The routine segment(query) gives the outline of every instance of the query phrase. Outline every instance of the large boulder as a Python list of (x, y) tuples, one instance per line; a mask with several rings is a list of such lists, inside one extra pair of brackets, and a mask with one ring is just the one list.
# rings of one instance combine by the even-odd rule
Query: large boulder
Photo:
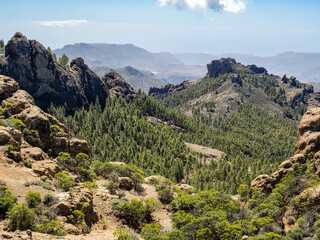
[(103, 76), (101, 80), (105, 83), (110, 93), (111, 94), (119, 97), (123, 97), (127, 99), (133, 99), (136, 94), (136, 92), (134, 90), (126, 80), (124, 80), (122, 76), (113, 70), (111, 70), (111, 71)]
[(55, 206), (56, 211), (58, 215), (65, 216), (69, 216), (75, 210), (79, 210), (83, 212), (85, 216), (85, 220), (86, 224), (90, 227), (99, 220), (99, 217), (97, 211), (94, 206), (93, 201), (93, 194), (87, 189), (83, 187), (80, 187), (77, 192), (76, 194), (73, 194), (68, 198), (61, 201), (57, 204)]
[[(81, 58), (74, 59), (71, 63), (70, 70), (65, 69), (53, 59), (51, 54), (45, 47), (35, 40), (28, 40), (25, 36), (20, 33), (16, 33), (9, 41), (5, 48), (5, 58), (1, 57), (0, 62), (0, 74), (12, 77), (19, 83), (21, 89), (25, 90), (33, 96), (38, 106), (45, 110), (52, 102), (56, 105), (65, 106), (68, 112), (72, 112), (83, 107), (87, 107), (98, 98), (101, 104), (104, 104), (108, 94), (108, 90), (105, 84), (96, 74), (91, 71)], [(16, 87), (9, 84), (0, 87), (6, 87), (7, 92)], [(0, 97), (2, 94), (0, 89)]]
[(230, 73), (234, 72), (233, 66), (236, 64), (236, 60), (232, 58), (222, 58), (219, 60), (214, 60), (210, 62), (212, 63), (207, 64), (208, 73), (207, 73), (206, 77), (210, 78), (219, 76), (221, 74)]
[(320, 149), (320, 107), (319, 105), (315, 107), (308, 110), (303, 116), (299, 125), (297, 136), (294, 149), (295, 153), (301, 153), (305, 155), (312, 152), (317, 153)]

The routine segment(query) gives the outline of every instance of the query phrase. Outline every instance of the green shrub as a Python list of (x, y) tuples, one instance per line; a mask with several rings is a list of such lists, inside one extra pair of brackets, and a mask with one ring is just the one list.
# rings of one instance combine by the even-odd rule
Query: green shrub
[(35, 231), (42, 233), (45, 233), (53, 235), (64, 236), (67, 234), (66, 230), (64, 230), (61, 226), (61, 222), (53, 220), (49, 221), (48, 219), (43, 219), (45, 220), (42, 220), (41, 224), (37, 225), (35, 229)]
[(17, 129), (21, 131), (26, 128), (26, 126), (20, 119), (14, 118), (10, 118), (12, 119), (5, 119), (1, 120), (1, 125), (8, 127), (11, 127)]
[(33, 229), (35, 223), (36, 217), (34, 210), (30, 209), (26, 206), (22, 205), (16, 205), (7, 213), (8, 221), (8, 226), (12, 231), (17, 230), (22, 230)]
[(52, 194), (48, 193), (49, 194), (45, 194), (43, 198), (43, 203), (48, 206), (49, 205), (52, 203), (54, 198), (53, 198)]
[(11, 145), (7, 145), (7, 150), (8, 152), (15, 151), (19, 151), (19, 148), (15, 146)]
[(6, 217), (5, 216), (6, 212), (10, 210), (14, 205), (17, 201), (17, 197), (12, 194), (10, 189), (6, 186), (2, 184), (0, 184), (0, 218)]
[(249, 186), (245, 184), (243, 184), (239, 186), (237, 190), (238, 194), (240, 195), (240, 199), (241, 201), (245, 201), (245, 203), (248, 199), (249, 195)]
[(124, 203), (128, 202), (130, 201), (126, 198), (122, 197), (123, 198), (116, 199), (112, 199), (111, 201), (111, 205), (116, 208), (120, 205)]
[(29, 191), (25, 194), (25, 198), (27, 202), (29, 208), (34, 208), (41, 203), (41, 194), (38, 192), (33, 191)]
[(173, 195), (173, 191), (170, 189), (162, 189), (164, 190), (160, 190), (158, 191), (159, 197), (159, 199), (162, 203), (166, 204), (170, 204), (174, 199)]
[(87, 181), (82, 184), (84, 187), (88, 188), (90, 192), (92, 192), (98, 188), (98, 187), (95, 180), (93, 181)]
[(58, 125), (54, 124), (55, 125), (50, 125), (51, 134), (52, 132), (55, 136), (60, 130), (60, 127)]
[(23, 159), (23, 163), (25, 167), (30, 168), (32, 167), (32, 162), (29, 158), (25, 157)]
[(141, 223), (146, 221), (147, 222), (151, 220), (151, 216), (150, 215), (153, 210), (161, 205), (159, 202), (152, 198), (153, 199), (148, 199), (144, 201), (140, 201), (135, 199), (131, 199), (129, 203), (126, 201), (116, 206), (116, 215), (121, 219), (127, 224), (135, 228), (138, 228)]
[(23, 131), (24, 137), (26, 141), (32, 145), (38, 144), (40, 141), (40, 139), (38, 131), (34, 130), (30, 130), (27, 128), (26, 127)]
[(69, 153), (65, 152), (60, 152), (57, 158), (59, 165), (65, 170), (75, 173), (81, 178), (87, 180), (92, 180), (97, 177), (96, 176), (94, 172), (90, 169), (91, 162), (91, 158), (86, 154), (82, 153), (77, 154), (75, 158), (72, 157)]
[(158, 240), (163, 239), (160, 232), (161, 228), (159, 224), (157, 223), (153, 223), (146, 225), (143, 229), (142, 227), (141, 236), (146, 240)]
[(55, 174), (55, 180), (56, 178), (59, 182), (59, 185), (62, 190), (64, 191), (68, 191), (74, 186), (75, 180), (75, 179), (69, 176), (68, 175), (68, 174), (60, 172), (60, 173)]
[(133, 235), (132, 234), (131, 236), (125, 228), (121, 228), (119, 229), (114, 232), (113, 231), (113, 235), (117, 237), (117, 240), (138, 240), (138, 238)]

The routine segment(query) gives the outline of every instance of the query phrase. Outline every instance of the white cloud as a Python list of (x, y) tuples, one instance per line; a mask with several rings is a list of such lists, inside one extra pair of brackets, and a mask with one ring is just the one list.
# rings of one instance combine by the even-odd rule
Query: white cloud
[(215, 11), (222, 11), (236, 13), (240, 12), (244, 10), (245, 10), (246, 6), (245, 0), (157, 0), (159, 6), (164, 7), (173, 7), (177, 9), (183, 9), (188, 8), (192, 10), (197, 9), (206, 9), (208, 8)]
[(58, 27), (75, 26), (76, 26), (89, 23), (89, 21), (87, 20), (60, 20), (55, 21), (37, 21), (33, 23), (40, 25), (41, 26)]

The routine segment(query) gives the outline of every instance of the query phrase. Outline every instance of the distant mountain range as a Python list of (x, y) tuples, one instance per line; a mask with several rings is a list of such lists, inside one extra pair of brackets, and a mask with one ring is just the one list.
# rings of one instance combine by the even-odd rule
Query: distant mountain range
[(170, 53), (152, 53), (142, 48), (135, 46), (131, 44), (113, 44), (97, 43), (93, 44), (81, 43), (75, 43), (77, 44), (63, 46), (63, 48), (54, 50), (58, 57), (64, 53), (71, 59), (78, 57), (82, 57), (85, 61), (90, 67), (99, 66), (106, 66), (112, 68), (120, 68), (124, 67), (129, 66), (139, 69), (157, 72), (158, 71), (162, 71), (184, 64), (181, 62)]
[[(280, 75), (294, 76), (301, 82), (320, 82), (320, 53), (308, 53), (286, 52), (275, 55), (276, 56), (262, 57), (253, 55), (232, 53), (227, 53), (218, 55), (199, 53), (187, 53), (173, 54), (165, 52), (161, 53), (153, 53), (132, 44), (116, 44), (96, 43), (92, 44), (82, 43), (78, 43), (71, 45), (67, 45), (60, 49), (53, 50), (60, 57), (64, 52), (68, 56), (70, 60), (76, 57), (82, 57), (90, 67), (104, 67), (116, 69), (123, 68), (129, 66), (139, 70), (140, 72), (147, 71), (152, 72), (157, 79), (163, 79), (159, 81), (150, 80), (156, 84), (151, 83), (150, 86), (159, 86), (164, 78), (166, 82), (176, 84), (186, 80), (192, 80), (202, 78), (206, 72), (206, 65), (213, 60), (225, 57), (231, 57), (242, 63), (247, 65), (252, 64), (265, 67), (270, 73)], [(145, 89), (148, 84), (145, 86), (138, 86), (138, 88)], [(130, 83), (136, 90), (137, 88), (134, 83)]]
[(320, 53), (307, 53), (289, 52), (285, 52), (275, 55), (276, 56), (263, 57), (252, 55), (231, 53), (227, 53), (219, 55), (202, 54), (184, 53), (174, 55), (178, 60), (182, 62), (186, 65), (205, 65), (214, 59), (219, 59), (223, 57), (231, 57), (236, 59), (237, 61), (247, 65), (252, 64), (265, 67), (271, 73), (276, 74), (282, 76), (285, 74), (288, 76), (295, 76), (299, 81), (304, 82), (320, 82)]

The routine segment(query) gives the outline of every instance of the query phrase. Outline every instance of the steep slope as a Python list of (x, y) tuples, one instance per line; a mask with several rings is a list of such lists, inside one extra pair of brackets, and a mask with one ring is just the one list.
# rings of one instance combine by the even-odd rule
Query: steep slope
[(194, 81), (187, 81), (179, 85), (174, 86), (170, 85), (160, 88), (151, 88), (148, 94), (162, 100), (168, 106), (173, 107), (177, 107), (188, 114), (200, 113), (207, 115), (215, 115), (228, 114), (236, 111), (241, 104), (248, 103), (265, 110), (272, 114), (282, 114), (290, 118), (298, 119), (304, 112), (307, 107), (313, 106), (319, 103), (319, 96), (313, 92), (313, 86), (300, 83), (294, 77), (288, 78), (284, 75), (282, 78), (268, 74), (266, 69), (253, 65), (245, 66), (237, 62), (231, 58), (221, 58), (223, 59), (213, 61), (207, 65), (208, 72), (205, 78)]
[(121, 68), (127, 66), (131, 66), (135, 68), (140, 69), (152, 71), (160, 71), (177, 66), (183, 64), (178, 60), (168, 53), (151, 53), (144, 49), (135, 46), (131, 44), (126, 44), (122, 45), (118, 44), (109, 44), (99, 43), (95, 44), (77, 43), (78, 44), (64, 46), (63, 48), (54, 50), (55, 53), (59, 56), (64, 53), (68, 56), (72, 58), (78, 57), (82, 57), (90, 66), (107, 66), (111, 68)]
[(34, 40), (29, 40), (20, 33), (16, 33), (8, 43), (5, 48), (5, 57), (0, 57), (0, 74), (12, 77), (19, 83), (21, 88), (29, 92), (34, 97), (36, 102), (41, 108), (45, 109), (49, 106), (51, 102), (57, 105), (66, 106), (67, 110), (71, 112), (82, 107), (87, 107), (98, 98), (103, 105), (108, 95), (108, 91), (106, 86), (96, 74), (91, 71), (81, 58), (77, 58), (71, 61), (69, 70), (65, 69), (54, 60), (49, 52), (38, 42)]
[[(150, 72), (136, 69), (129, 66), (127, 66), (127, 67), (115, 69), (113, 70), (118, 73), (137, 91), (140, 89), (145, 92), (148, 93), (150, 87), (159, 87), (168, 84), (167, 80), (157, 78), (156, 75)], [(112, 68), (104, 67), (93, 67), (92, 70), (101, 77), (106, 73), (110, 71), (111, 69)]]

